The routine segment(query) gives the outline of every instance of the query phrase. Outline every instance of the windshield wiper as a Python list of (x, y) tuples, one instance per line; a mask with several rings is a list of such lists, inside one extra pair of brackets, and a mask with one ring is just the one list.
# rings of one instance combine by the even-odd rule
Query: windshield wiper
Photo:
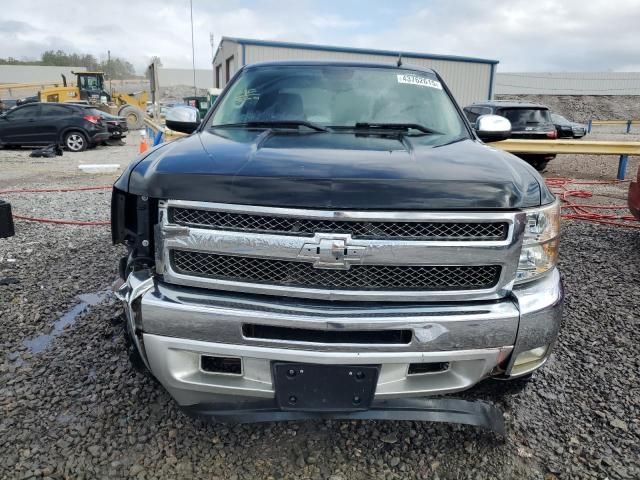
[(413, 123), (379, 123), (357, 122), (354, 127), (357, 130), (411, 130), (409, 129), (417, 130), (424, 133), (433, 134), (442, 134), (442, 132), (437, 131), (419, 124)]
[(253, 121), (238, 123), (233, 123), (213, 125), (209, 128), (245, 128), (264, 127), (268, 128), (273, 127), (280, 127), (284, 128), (289, 127), (296, 127), (303, 126), (319, 132), (329, 132), (329, 129), (315, 123), (302, 120), (278, 120), (274, 121)]

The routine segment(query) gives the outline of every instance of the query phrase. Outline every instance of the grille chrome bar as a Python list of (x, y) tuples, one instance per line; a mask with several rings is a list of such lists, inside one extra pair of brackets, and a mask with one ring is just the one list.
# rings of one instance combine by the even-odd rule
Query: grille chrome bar
[[(329, 300), (368, 301), (431, 301), (486, 300), (502, 298), (511, 291), (520, 253), (525, 217), (522, 212), (421, 212), (341, 211), (277, 208), (169, 200), (160, 202), (160, 220), (156, 233), (156, 270), (167, 282), (182, 285), (232, 291)], [(402, 222), (417, 223), (506, 224), (506, 236), (503, 240), (390, 238), (378, 239), (356, 238), (351, 234), (320, 232), (305, 236), (269, 232), (263, 233), (186, 226), (173, 223), (172, 210), (177, 208), (285, 218), (353, 222)], [(245, 269), (245, 276), (212, 274), (181, 268), (169, 260), (174, 250), (226, 257), (241, 257), (249, 266), (261, 261), (292, 263), (299, 269), (307, 269), (305, 274), (298, 274), (298, 281), (282, 281), (271, 271), (261, 278), (249, 275), (251, 269)], [(407, 271), (436, 273), (435, 267), (491, 267), (495, 276), (489, 281), (462, 284), (454, 287), (425, 282), (412, 289), (416, 278), (397, 284), (392, 281), (382, 282), (380, 272)], [(358, 279), (359, 272), (377, 272), (350, 285), (339, 282), (335, 278)]]
[(173, 223), (186, 226), (224, 230), (290, 235), (311, 236), (319, 232), (349, 234), (354, 238), (373, 239), (409, 239), (432, 240), (505, 240), (508, 233), (508, 222), (472, 222), (396, 221), (392, 220), (382, 221), (311, 219), (218, 211), (178, 207), (171, 207), (169, 211), (169, 220)]

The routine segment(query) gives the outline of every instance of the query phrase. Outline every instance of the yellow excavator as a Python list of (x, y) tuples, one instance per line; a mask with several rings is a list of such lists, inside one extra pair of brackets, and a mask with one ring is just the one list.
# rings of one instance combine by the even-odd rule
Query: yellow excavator
[(143, 127), (144, 115), (149, 94), (145, 91), (130, 94), (116, 91), (108, 92), (105, 86), (105, 72), (84, 72), (72, 72), (76, 77), (76, 82), (74, 86), (68, 85), (66, 77), (62, 74), (62, 83), (36, 84), (0, 84), (0, 90), (12, 90), (39, 87), (38, 95), (27, 101), (54, 102), (81, 102), (90, 104), (103, 111), (126, 118), (129, 129), (139, 129)]

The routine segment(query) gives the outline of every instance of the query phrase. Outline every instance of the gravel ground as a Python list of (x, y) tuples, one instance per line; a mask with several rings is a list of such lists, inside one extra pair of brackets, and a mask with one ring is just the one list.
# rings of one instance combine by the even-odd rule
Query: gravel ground
[[(499, 400), (489, 386), (484, 391), (505, 410), (508, 432), (505, 441), (473, 427), (413, 422), (322, 421), (234, 426), (207, 424), (183, 415), (160, 385), (129, 367), (117, 302), (109, 292), (122, 250), (111, 246), (108, 227), (78, 227), (16, 222), (16, 236), (0, 242), (0, 478), (113, 478), (324, 479), (337, 480), (427, 478), (454, 479), (520, 478), (552, 480), (556, 478), (596, 479), (640, 478), (640, 346), (639, 311), (640, 232), (569, 221), (563, 224), (561, 264), (567, 291), (564, 325), (553, 359), (521, 394)], [(0, 151), (0, 188), (109, 184), (116, 176), (77, 174), (77, 163), (119, 163), (123, 166), (135, 155), (135, 141), (128, 146), (103, 148), (55, 159), (29, 159), (26, 151)], [(100, 220), (108, 218), (109, 191), (10, 195), (15, 212), (46, 217)]]

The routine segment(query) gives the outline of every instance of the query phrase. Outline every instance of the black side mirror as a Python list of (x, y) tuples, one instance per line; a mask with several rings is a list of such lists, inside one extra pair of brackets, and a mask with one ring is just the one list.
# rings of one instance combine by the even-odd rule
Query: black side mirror
[(511, 134), (511, 123), (507, 118), (497, 115), (482, 115), (477, 120), (475, 126), (476, 133), (481, 140), (485, 142), (494, 142), (508, 139)]
[(182, 105), (173, 107), (168, 110), (165, 117), (166, 128), (183, 133), (190, 134), (194, 132), (199, 126), (201, 122), (199, 111), (196, 108), (185, 105)]

